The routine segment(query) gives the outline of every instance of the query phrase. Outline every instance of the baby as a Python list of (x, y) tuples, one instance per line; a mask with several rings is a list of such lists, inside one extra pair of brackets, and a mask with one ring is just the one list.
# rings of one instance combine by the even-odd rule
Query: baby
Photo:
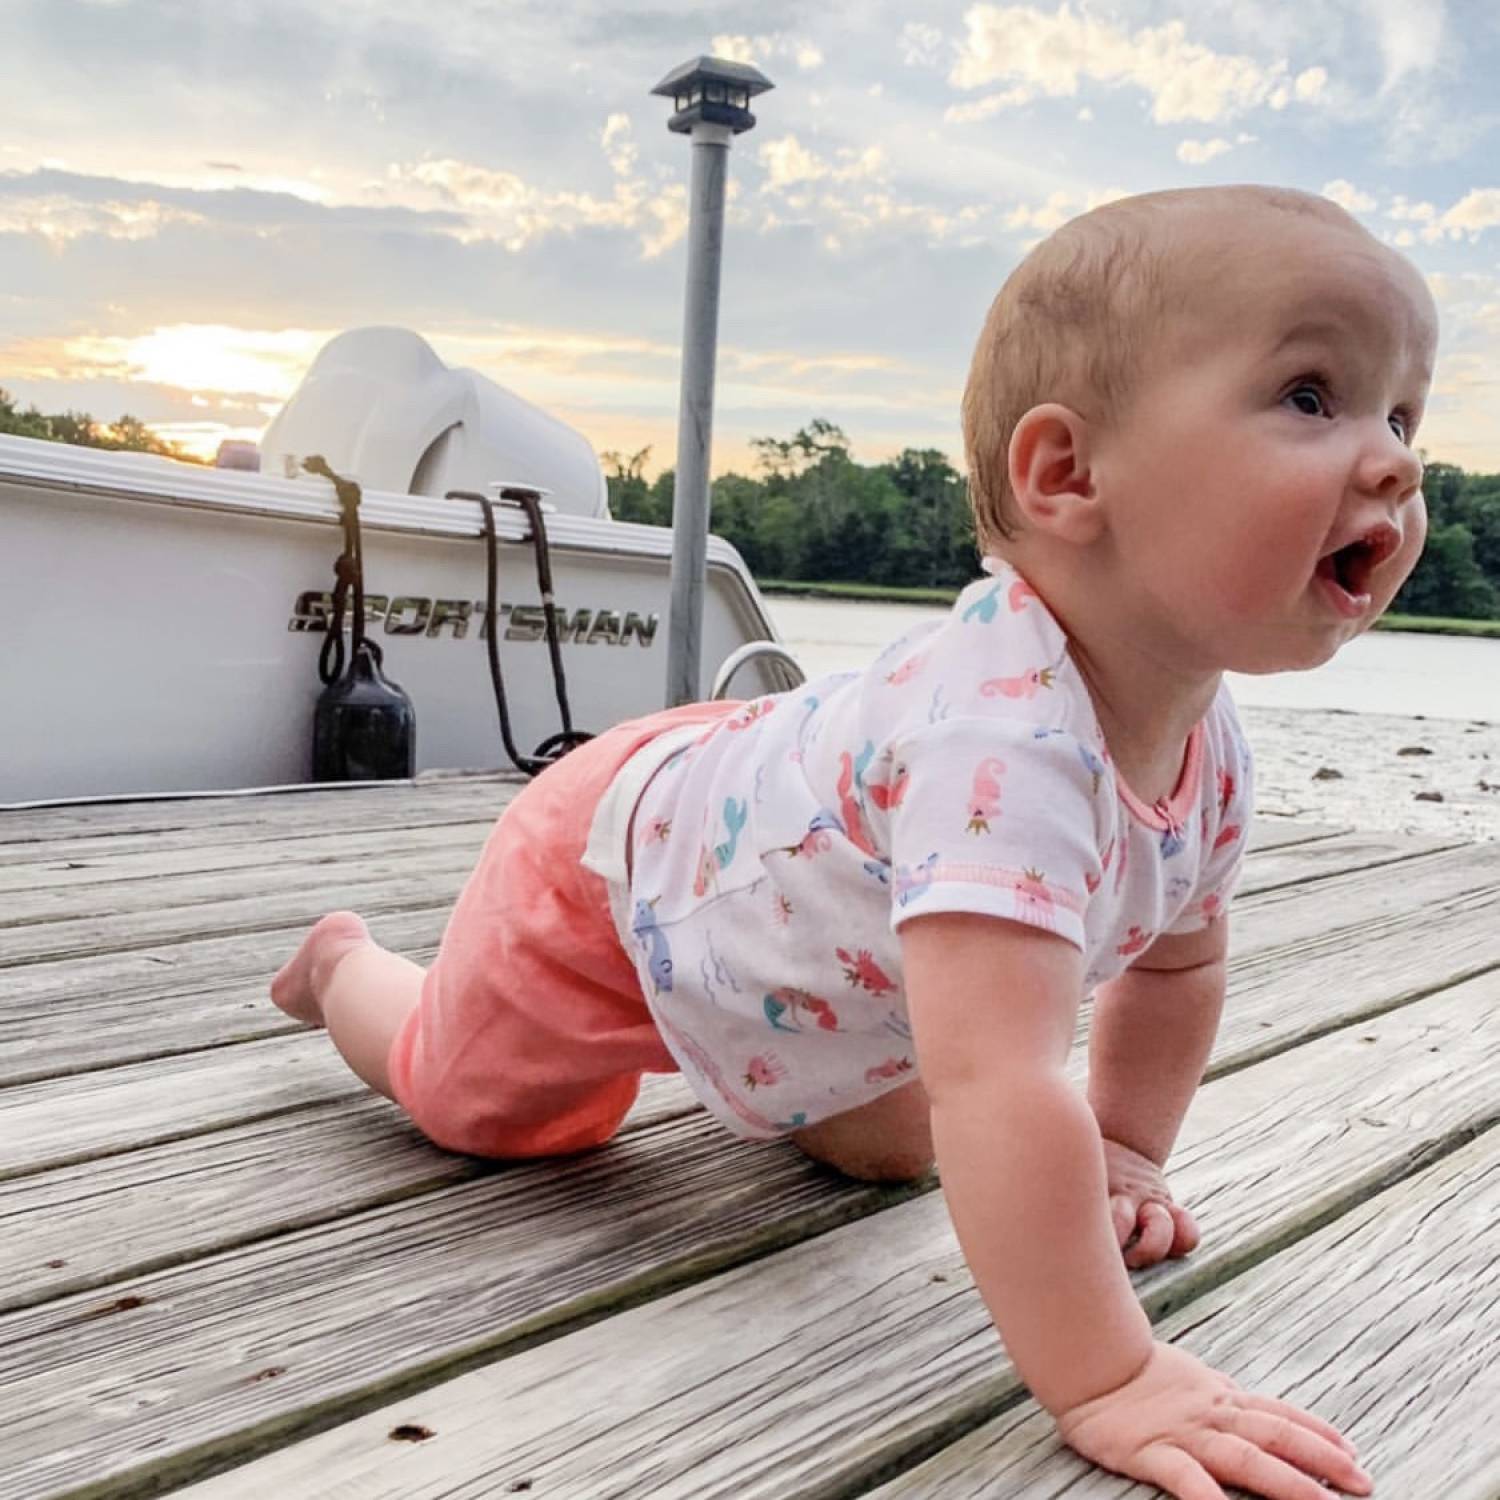
[[(501, 1158), (579, 1151), (614, 1134), (648, 1071), (680, 1070), (708, 1110), (740, 1137), (779, 1137), (859, 1179), (909, 1180), (936, 1164), (963, 1251), (1016, 1369), (1079, 1453), (1185, 1500), (1221, 1500), (1223, 1482), (1278, 1500), (1371, 1491), (1350, 1446), (1333, 1427), (1284, 1403), (1245, 1392), (1183, 1350), (1154, 1340), (1126, 1270), (1190, 1252), (1199, 1232), (1161, 1174), (1213, 1044), (1224, 995), (1227, 916), (1251, 814), (1250, 761), (1221, 674), (1314, 667), (1372, 624), (1412, 568), (1426, 533), (1415, 435), (1432, 371), (1435, 311), (1421, 276), (1329, 201), (1296, 192), (1244, 187), (1161, 193), (1119, 201), (1075, 219), (1034, 249), (1001, 289), (980, 337), (962, 407), (970, 484), (984, 570), (942, 622), (917, 629), (868, 667), (744, 704), (694, 704), (613, 728), (543, 773), (506, 809), (466, 887), (429, 972), (377, 946), (353, 913), (325, 916), (273, 983), (273, 999), (292, 1016), (323, 1025), (358, 1076), (401, 1103), (437, 1144)], [(1095, 995), (1087, 1097), (1065, 1075), (1081, 999)]]

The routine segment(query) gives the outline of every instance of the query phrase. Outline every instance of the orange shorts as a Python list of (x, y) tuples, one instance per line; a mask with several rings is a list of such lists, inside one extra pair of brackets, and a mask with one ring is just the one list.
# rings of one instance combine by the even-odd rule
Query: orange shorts
[(664, 731), (695, 722), (712, 722), (740, 705), (733, 702), (687, 705), (619, 725), (574, 750), (527, 785), (504, 810), (459, 898), (416, 1006), (393, 1040), (388, 1069), (395, 1098), (430, 1139), (451, 1150), (491, 1157), (534, 1157), (582, 1150), (610, 1139), (631, 1107), (645, 1072), (677, 1072), (646, 1006), (636, 972), (615, 931), (605, 881), (580, 864), (596, 808), (614, 776), (630, 755)]

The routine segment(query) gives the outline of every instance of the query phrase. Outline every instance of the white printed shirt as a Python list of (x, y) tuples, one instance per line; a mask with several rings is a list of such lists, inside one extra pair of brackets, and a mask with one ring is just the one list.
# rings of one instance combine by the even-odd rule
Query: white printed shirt
[(1115, 771), (1087, 690), (1068, 652), (1064, 632), (1032, 588), (1007, 564), (986, 560), (992, 575), (966, 588), (946, 619), (916, 628), (860, 673), (835, 675), (753, 701), (707, 730), (656, 749), (659, 766), (634, 809), (632, 872), (617, 908), (624, 938), (663, 1038), (701, 1100), (736, 1134), (767, 1138), (855, 1107), (917, 1076), (902, 979), (899, 927), (912, 916), (933, 912), (983, 913), (1057, 933), (1083, 950), (1088, 989), (1121, 973), (1160, 934), (1196, 931), (1221, 916), (1239, 873), (1251, 808), (1251, 761), (1226, 687), (1190, 736), (1177, 790), (1152, 807), (1139, 801)]

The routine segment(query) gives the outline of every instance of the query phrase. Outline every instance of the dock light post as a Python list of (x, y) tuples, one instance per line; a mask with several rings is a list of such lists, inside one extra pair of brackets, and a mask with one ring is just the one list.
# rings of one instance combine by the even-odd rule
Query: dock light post
[(675, 475), (666, 701), (669, 708), (701, 698), (700, 674), (703, 597), (709, 510), (709, 470), (727, 159), (732, 137), (755, 126), (748, 100), (774, 85), (753, 66), (700, 56), (674, 69), (651, 92), (674, 99), (675, 112), (667, 124), (670, 131), (689, 135), (692, 142), (688, 252), (677, 463)]

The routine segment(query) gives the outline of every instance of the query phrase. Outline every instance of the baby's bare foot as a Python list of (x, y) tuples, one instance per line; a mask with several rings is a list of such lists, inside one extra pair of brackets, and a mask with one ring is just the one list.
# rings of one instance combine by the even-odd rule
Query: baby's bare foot
[(325, 986), (338, 962), (352, 949), (372, 941), (365, 923), (354, 912), (340, 911), (325, 915), (310, 931), (295, 954), (281, 969), (272, 981), (270, 994), (274, 1004), (295, 1018), (312, 1025), (323, 1025), (321, 997)]

